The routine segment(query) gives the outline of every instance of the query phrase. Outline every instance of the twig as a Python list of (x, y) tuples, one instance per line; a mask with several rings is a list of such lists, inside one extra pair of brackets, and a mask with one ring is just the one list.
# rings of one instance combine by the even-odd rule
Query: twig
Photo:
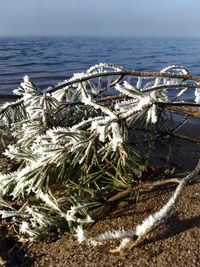
[(108, 202), (113, 202), (122, 198), (123, 198), (129, 194), (133, 192), (135, 192), (139, 190), (143, 191), (150, 190), (155, 187), (158, 186), (165, 185), (163, 184), (175, 183), (179, 183), (180, 181), (180, 179), (176, 178), (172, 178), (174, 179), (169, 179), (161, 181), (158, 181), (150, 183), (146, 183), (140, 184), (131, 188), (129, 188), (125, 190), (122, 192), (120, 192), (108, 199)]
[(193, 142), (194, 143), (198, 143), (196, 144), (200, 143), (200, 140), (187, 136), (182, 135), (180, 134), (172, 133), (172, 135), (178, 138), (183, 139), (187, 141)]
[[(200, 170), (200, 159), (195, 169), (185, 177), (181, 179), (170, 179), (174, 182), (178, 182), (178, 185), (174, 193), (166, 204), (158, 211), (146, 218), (141, 224), (137, 225), (134, 229), (127, 231), (121, 230), (117, 230), (113, 232), (107, 232), (96, 237), (88, 239), (88, 242), (96, 245), (102, 242), (109, 241), (107, 240), (117, 239), (121, 238), (122, 240), (119, 246), (111, 250), (112, 253), (117, 253), (126, 248), (131, 249), (136, 246), (142, 241), (146, 238), (147, 234), (157, 227), (159, 224), (165, 220), (175, 206), (183, 190), (186, 186), (195, 176), (199, 174)], [(160, 182), (156, 182), (157, 185)], [(135, 236), (135, 240), (133, 239)]]
[(142, 77), (147, 77), (152, 78), (156, 77), (171, 78), (181, 79), (185, 80), (189, 80), (197, 82), (200, 82), (200, 77), (196, 76), (180, 74), (169, 73), (157, 72), (143, 72), (135, 71), (121, 70), (123, 71), (105, 72), (92, 74), (85, 76), (85, 77), (67, 81), (62, 83), (62, 84), (55, 86), (49, 89), (47, 87), (46, 91), (45, 89), (46, 93), (52, 93), (67, 86), (77, 83), (86, 82), (84, 81), (90, 80), (96, 78), (102, 77), (117, 76), (119, 75), (125, 77), (125, 76)]
[(156, 106), (157, 105), (160, 107), (166, 107), (166, 108), (170, 106), (185, 106), (196, 107), (200, 107), (200, 104), (199, 103), (189, 102), (156, 102)]
[(193, 89), (200, 88), (200, 85), (198, 84), (185, 84), (179, 83), (181, 84), (170, 84), (162, 85), (154, 86), (143, 89), (143, 91), (141, 91), (146, 93), (148, 92), (152, 92), (156, 90), (160, 90), (174, 88), (188, 88)]
[(180, 122), (182, 123), (179, 123), (176, 127), (171, 130), (173, 134), (186, 124), (188, 120), (190, 117), (191, 116), (186, 115), (185, 118)]

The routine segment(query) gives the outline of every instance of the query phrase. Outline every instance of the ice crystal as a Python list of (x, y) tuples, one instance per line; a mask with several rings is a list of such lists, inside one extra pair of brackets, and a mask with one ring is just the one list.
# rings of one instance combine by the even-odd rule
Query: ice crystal
[(113, 150), (116, 151), (117, 147), (121, 145), (123, 143), (123, 139), (120, 132), (119, 124), (117, 123), (113, 123), (111, 124), (112, 128), (112, 142), (111, 140)]
[(29, 225), (27, 221), (22, 221), (22, 222), (19, 229), (20, 233), (26, 234), (25, 233), (29, 232), (29, 228), (30, 230)]
[(195, 101), (198, 105), (200, 102), (200, 88), (196, 88), (195, 91)]
[(85, 240), (84, 232), (82, 226), (80, 225), (79, 224), (75, 231), (76, 233), (76, 237), (78, 242), (81, 243)]

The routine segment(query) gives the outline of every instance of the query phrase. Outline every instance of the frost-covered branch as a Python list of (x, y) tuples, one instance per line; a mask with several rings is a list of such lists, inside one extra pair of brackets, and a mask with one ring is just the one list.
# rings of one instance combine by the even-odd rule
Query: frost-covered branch
[(188, 75), (184, 74), (164, 73), (160, 72), (146, 72), (130, 71), (126, 70), (124, 71), (118, 71), (112, 72), (98, 73), (89, 75), (85, 75), (84, 77), (64, 82), (62, 84), (46, 90), (46, 92), (51, 93), (61, 89), (64, 87), (71, 85), (75, 83), (82, 83), (89, 80), (100, 77), (102, 77), (116, 76), (120, 75), (124, 77), (127, 76), (137, 77), (154, 78), (156, 77), (178, 79), (195, 81), (196, 82), (200, 82), (200, 78), (197, 76)]
[[(84, 237), (84, 233), (82, 232), (81, 242), (85, 241), (93, 245), (97, 245), (103, 242), (115, 239), (122, 239), (120, 245), (116, 248), (111, 250), (112, 253), (119, 252), (124, 249), (127, 248), (131, 249), (144, 239), (149, 232), (153, 229), (158, 226), (159, 223), (166, 219), (171, 212), (177, 202), (179, 197), (183, 190), (186, 186), (195, 176), (199, 174), (200, 170), (200, 159), (195, 169), (189, 174), (185, 177), (181, 179), (177, 180), (178, 179), (172, 179), (172, 182), (177, 182), (179, 183), (176, 189), (173, 194), (165, 205), (158, 211), (148, 216), (142, 223), (138, 225), (133, 229), (126, 231), (122, 229), (120, 230), (116, 230), (112, 232), (105, 232), (105, 233), (93, 238), (88, 238), (88, 239)], [(132, 238), (136, 238), (135, 240)]]
[(200, 88), (200, 85), (198, 84), (177, 83), (175, 84), (167, 84), (155, 86), (145, 88), (143, 91), (144, 92), (152, 92), (157, 90), (170, 89), (170, 88), (174, 89), (178, 88), (177, 89), (185, 88), (188, 89), (186, 88), (193, 89)]
[[(110, 198), (115, 193), (137, 186), (142, 173), (146, 166), (140, 150), (140, 144), (130, 145), (128, 135), (130, 127), (134, 129), (143, 125), (145, 129), (151, 128), (153, 132), (158, 130), (166, 107), (172, 105), (185, 105), (199, 107), (199, 84), (200, 78), (191, 76), (185, 67), (170, 66), (158, 72), (145, 72), (129, 71), (118, 65), (100, 63), (81, 73), (75, 73), (73, 77), (60, 83), (54, 87), (41, 92), (28, 76), (24, 77), (23, 81), (14, 93), (22, 97), (15, 102), (4, 104), (0, 109), (1, 130), (13, 136), (12, 144), (8, 144), (3, 154), (11, 163), (11, 169), (4, 168), (0, 175), (1, 214), (2, 218), (17, 217), (16, 223), (20, 231), (31, 236), (39, 236), (47, 229), (58, 229), (66, 227), (72, 228), (77, 227), (77, 234), (79, 241), (83, 240), (83, 233), (82, 224), (92, 222), (90, 216), (95, 205), (102, 206), (102, 202)], [(194, 101), (190, 103), (182, 100), (178, 101), (188, 89), (193, 89), (193, 95)], [(168, 206), (163, 210), (168, 212), (182, 189), (178, 187), (175, 195)], [(151, 218), (150, 228), (163, 213), (161, 212)], [(118, 231), (114, 236), (131, 237), (124, 231)], [(139, 233), (139, 227), (130, 233)], [(168, 92), (175, 92), (172, 98)], [(81, 203), (88, 203), (87, 207)], [(75, 209), (69, 207), (80, 207)]]

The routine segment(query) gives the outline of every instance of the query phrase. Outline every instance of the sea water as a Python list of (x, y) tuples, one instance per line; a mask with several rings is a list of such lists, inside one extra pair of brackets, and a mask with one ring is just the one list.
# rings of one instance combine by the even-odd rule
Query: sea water
[(36, 85), (42, 89), (46, 88), (70, 77), (76, 72), (84, 72), (91, 66), (98, 63), (113, 63), (118, 64), (130, 70), (145, 71), (158, 71), (169, 65), (182, 65), (188, 68), (192, 75), (200, 75), (200, 39), (191, 38), (160, 38), (100, 37), (8, 37), (0, 37), (0, 94), (11, 94), (13, 89), (17, 88), (21, 81), (24, 75), (29, 75)]

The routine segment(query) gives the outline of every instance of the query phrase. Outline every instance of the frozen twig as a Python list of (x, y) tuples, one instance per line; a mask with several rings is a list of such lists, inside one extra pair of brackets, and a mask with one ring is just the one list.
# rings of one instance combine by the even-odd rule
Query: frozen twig
[(200, 77), (196, 76), (189, 75), (183, 74), (168, 73), (156, 72), (141, 72), (137, 71), (119, 70), (121, 71), (108, 72), (98, 73), (87, 75), (84, 76), (84, 77), (76, 79), (71, 81), (67, 81), (62, 84), (46, 90), (46, 92), (51, 93), (70, 85), (74, 84), (75, 83), (81, 83), (95, 78), (102, 77), (115, 76), (119, 75), (123, 75), (123, 77), (127, 76), (138, 77), (149, 77), (156, 78), (154, 77), (170, 78), (174, 79), (172, 78), (187, 80), (191, 80), (196, 82), (200, 82)]
[[(141, 241), (145, 239), (148, 233), (154, 229), (162, 222), (166, 219), (171, 212), (179, 198), (181, 193), (186, 186), (195, 176), (199, 174), (200, 170), (200, 159), (198, 163), (194, 170), (182, 179), (172, 179), (171, 182), (178, 182), (178, 186), (171, 197), (165, 205), (158, 211), (150, 215), (140, 224), (135, 227), (135, 228), (128, 231), (121, 230), (117, 230), (113, 232), (107, 232), (96, 237), (85, 240), (89, 243), (96, 245), (101, 243), (107, 241), (114, 239), (122, 239), (120, 245), (114, 249), (111, 250), (111, 252), (115, 253), (120, 251), (126, 248), (130, 249), (138, 245)], [(158, 185), (160, 182), (153, 183)], [(166, 181), (169, 183), (170, 180)], [(161, 180), (160, 184), (162, 184)]]

